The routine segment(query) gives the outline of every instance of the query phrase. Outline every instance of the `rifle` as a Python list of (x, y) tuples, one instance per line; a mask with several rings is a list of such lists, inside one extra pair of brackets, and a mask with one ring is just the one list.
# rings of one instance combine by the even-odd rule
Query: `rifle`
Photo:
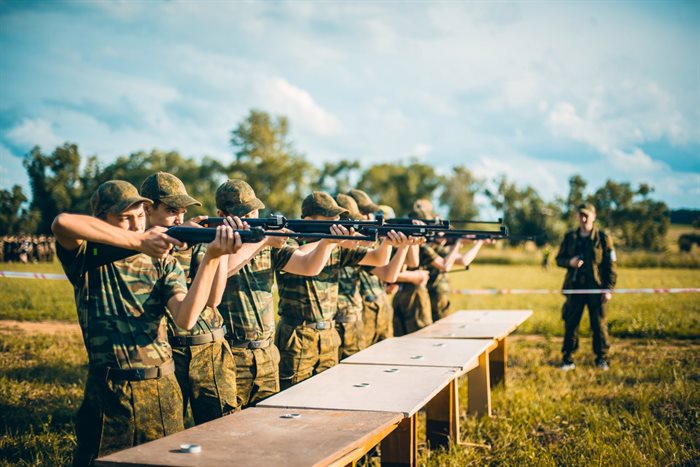
[[(377, 241), (377, 233), (362, 236), (336, 235), (321, 233), (293, 233), (270, 231), (264, 230), (260, 227), (254, 227), (249, 230), (233, 230), (240, 235), (242, 243), (256, 243), (261, 241), (267, 236), (302, 238), (346, 240)], [(138, 254), (137, 251), (114, 246), (94, 243), (90, 245), (92, 249), (91, 253), (88, 257), (88, 267), (93, 268)], [(216, 228), (176, 226), (168, 228), (164, 233), (189, 245), (212, 242), (216, 236)]]
[(432, 219), (396, 218), (385, 220), (385, 224), (398, 225), (415, 225), (412, 221), (419, 221), (425, 224), (425, 226), (435, 229), (449, 229), (451, 221), (450, 220)]
[[(282, 216), (274, 216), (265, 218), (246, 218), (242, 219), (252, 228), (258, 227), (268, 232), (271, 230), (279, 230), (286, 228), (292, 231), (292, 233), (276, 236), (284, 236), (300, 238), (324, 238), (317, 234), (328, 234), (332, 225), (340, 225), (348, 229), (351, 228), (358, 232), (369, 232), (367, 236), (372, 236), (372, 233), (367, 230), (374, 227), (379, 227), (383, 225), (384, 221), (380, 215), (376, 220), (370, 221), (339, 220), (335, 221), (298, 219), (296, 220), (289, 220)], [(211, 217), (200, 222), (203, 226), (213, 227), (224, 224), (224, 217)], [(359, 237), (352, 237), (357, 240), (370, 240)]]

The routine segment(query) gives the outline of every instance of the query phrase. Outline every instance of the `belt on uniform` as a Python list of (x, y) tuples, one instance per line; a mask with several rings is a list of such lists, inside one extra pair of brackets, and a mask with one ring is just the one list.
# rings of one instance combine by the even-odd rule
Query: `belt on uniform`
[(219, 328), (207, 333), (195, 335), (177, 336), (170, 336), (170, 342), (174, 347), (191, 346), (201, 345), (218, 341), (224, 340), (225, 332), (225, 328)]
[(296, 327), (297, 326), (301, 326), (310, 327), (319, 330), (327, 330), (333, 328), (335, 324), (335, 320), (319, 321), (309, 321), (296, 319), (287, 317), (283, 317), (283, 319), (286, 323)]
[(237, 341), (229, 340), (229, 343), (232, 348), (237, 348), (258, 349), (263, 349), (269, 347), (271, 344), (272, 339), (270, 338), (263, 340), (251, 340)]
[(353, 313), (342, 315), (336, 315), (334, 319), (335, 323), (343, 324), (348, 323), (352, 323), (358, 321), (359, 318), (357, 313), (353, 311)]
[(139, 368), (123, 368), (100, 367), (91, 368), (91, 372), (95, 372), (102, 377), (114, 381), (138, 381), (154, 379), (169, 375), (174, 374), (175, 370), (174, 362), (172, 359), (158, 366)]

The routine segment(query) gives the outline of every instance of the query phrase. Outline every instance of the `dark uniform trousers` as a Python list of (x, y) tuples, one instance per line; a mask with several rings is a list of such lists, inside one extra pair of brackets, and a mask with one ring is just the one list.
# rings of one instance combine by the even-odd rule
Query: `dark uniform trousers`
[(173, 346), (173, 358), (175, 362), (176, 376), (182, 392), (183, 406), (183, 413), (189, 402), (196, 425), (224, 416), (238, 409), (236, 389), (236, 370), (233, 356), (228, 344), (224, 339), (209, 343), (179, 347)]
[(437, 289), (430, 288), (429, 292), (431, 304), (432, 316), (432, 321), (437, 321), (447, 316), (450, 306), (450, 300), (449, 294), (443, 292)]
[(308, 378), (338, 364), (339, 358), (340, 337), (332, 321), (328, 321), (329, 325), (328, 329), (318, 329), (304, 322), (295, 326), (291, 324), (283, 317), (279, 324), (276, 335), (276, 344), (280, 352), (280, 385), (283, 390)]
[(279, 369), (280, 355), (278, 348), (272, 342), (266, 348), (256, 348), (236, 347), (232, 341), (232, 350), (236, 366), (236, 378), (237, 400), (239, 407), (243, 409), (256, 404), (280, 391)]
[(593, 351), (599, 357), (605, 357), (609, 349), (609, 342), (606, 318), (607, 303), (603, 303), (603, 294), (574, 294), (568, 296), (566, 301), (563, 307), (562, 314), (565, 324), (565, 333), (562, 351), (565, 356), (569, 356), (578, 349), (579, 343), (578, 331), (584, 308), (586, 305), (588, 307), (591, 330), (593, 338)]
[(85, 387), (84, 398), (77, 415), (76, 425), (77, 447), (73, 465), (78, 466), (90, 465), (96, 458), (172, 434), (184, 430), (183, 413), (176, 408), (182, 407), (181, 392), (174, 374), (163, 375), (157, 378), (135, 381), (109, 379), (103, 371), (89, 370)]
[(393, 303), (394, 313), (394, 335), (399, 336), (411, 333), (432, 324), (432, 316), (429, 292), (425, 286), (418, 286), (408, 283), (402, 283), (399, 290), (394, 297)]

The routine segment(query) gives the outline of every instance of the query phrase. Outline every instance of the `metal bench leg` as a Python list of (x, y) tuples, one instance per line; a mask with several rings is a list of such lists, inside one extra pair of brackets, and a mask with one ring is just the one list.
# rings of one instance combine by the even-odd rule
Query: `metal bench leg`
[(381, 465), (387, 467), (404, 467), (406, 466), (415, 467), (417, 463), (416, 414), (413, 416), (403, 419), (395, 430), (381, 442)]
[(488, 353), (484, 352), (479, 357), (479, 363), (478, 367), (471, 370), (467, 373), (468, 383), (468, 406), (467, 413), (476, 417), (491, 416), (490, 380), (489, 371), (489, 360)]
[(450, 444), (455, 444), (459, 442), (459, 431), (458, 388), (457, 384), (458, 378), (456, 377), (426, 405), (427, 424), (426, 425), (426, 436), (429, 444), (432, 449), (442, 446), (448, 449)]

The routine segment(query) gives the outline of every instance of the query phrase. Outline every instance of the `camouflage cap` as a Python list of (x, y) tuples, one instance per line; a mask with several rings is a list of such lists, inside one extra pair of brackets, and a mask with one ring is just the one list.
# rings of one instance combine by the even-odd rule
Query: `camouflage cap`
[(179, 208), (186, 208), (193, 205), (201, 206), (201, 203), (188, 195), (185, 187), (182, 181), (174, 175), (164, 172), (158, 172), (151, 175), (145, 179), (140, 188), (140, 194), (156, 202), (160, 202), (170, 207)]
[(303, 200), (302, 205), (302, 217), (318, 215), (328, 217), (335, 217), (348, 212), (348, 210), (339, 206), (333, 198), (327, 193), (318, 191), (314, 191)]
[(595, 215), (596, 213), (596, 209), (594, 205), (590, 203), (583, 203), (578, 206), (577, 210), (579, 213), (583, 213), (587, 215)]
[(387, 205), (379, 205), (378, 208), (378, 213), (381, 213), (384, 217), (386, 219), (392, 219), (397, 217), (393, 208)]
[(239, 179), (229, 179), (217, 188), (216, 195), (216, 207), (227, 214), (234, 216), (243, 216), (256, 209), (262, 209), (266, 207), (263, 202), (257, 198), (253, 189), (247, 182)]
[(104, 213), (111, 214), (118, 214), (126, 210), (134, 204), (141, 202), (152, 204), (150, 199), (140, 196), (136, 188), (129, 182), (118, 180), (111, 180), (101, 184), (93, 194), (90, 201), (93, 216), (99, 216)]
[(359, 220), (363, 218), (363, 216), (359, 209), (357, 204), (355, 200), (350, 196), (341, 193), (335, 196), (336, 201), (339, 206), (346, 209), (348, 212), (341, 214), (341, 219)]
[(364, 191), (357, 189), (352, 189), (346, 194), (353, 198), (356, 202), (362, 214), (374, 214), (379, 208)]

